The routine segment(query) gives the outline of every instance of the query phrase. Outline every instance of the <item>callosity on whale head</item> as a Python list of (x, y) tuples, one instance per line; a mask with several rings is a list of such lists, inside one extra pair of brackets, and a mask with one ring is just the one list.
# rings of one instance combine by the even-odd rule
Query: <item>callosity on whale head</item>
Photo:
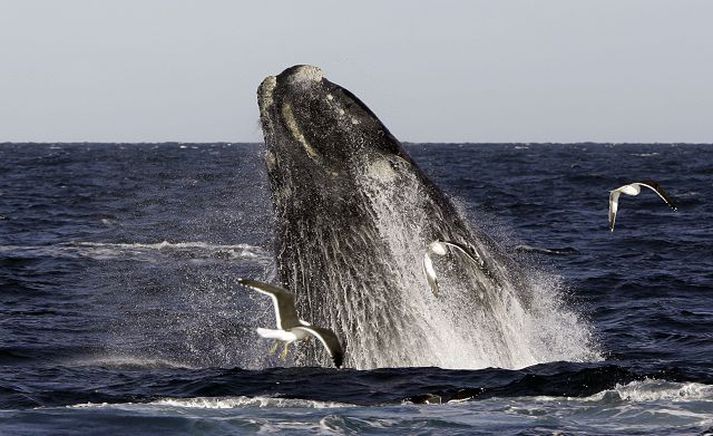
[[(347, 348), (346, 366), (365, 368), (389, 366), (436, 366), (447, 367), (522, 366), (540, 361), (539, 351), (522, 346), (535, 341), (517, 334), (518, 326), (502, 313), (526, 313), (530, 299), (521, 282), (525, 279), (520, 268), (482, 231), (470, 228), (449, 199), (423, 174), (398, 141), (370, 109), (351, 92), (325, 78), (321, 68), (300, 64), (264, 80), (258, 90), (258, 103), (267, 150), (265, 155), (275, 210), (275, 248), (279, 282), (295, 294), (299, 315), (336, 332)], [(455, 250), (435, 259), (442, 291), (440, 297), (434, 296), (422, 271), (422, 261), (425, 251), (433, 241), (451, 241), (472, 250), (480, 265)], [(302, 364), (328, 363), (318, 347), (301, 352)]]

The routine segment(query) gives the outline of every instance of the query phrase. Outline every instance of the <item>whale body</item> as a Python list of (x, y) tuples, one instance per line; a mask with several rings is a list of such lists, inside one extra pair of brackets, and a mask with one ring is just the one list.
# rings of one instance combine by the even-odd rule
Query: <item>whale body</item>
[[(532, 295), (526, 272), (482, 229), (470, 226), (450, 199), (424, 174), (398, 141), (371, 110), (350, 91), (326, 79), (322, 70), (310, 65), (296, 65), (275, 76), (268, 76), (258, 88), (258, 104), (266, 146), (265, 161), (271, 186), (275, 218), (275, 253), (279, 283), (295, 294), (297, 307), (309, 319), (336, 332), (347, 347), (345, 366), (359, 368), (410, 366), (432, 366), (464, 368), (491, 366), (521, 367), (543, 360), (532, 334), (521, 331), (529, 328)], [(421, 260), (428, 245), (437, 240), (467, 245), (480, 260), (480, 266), (455, 251), (436, 260), (441, 286), (440, 296), (432, 293), (422, 271)], [(299, 358), (301, 364), (327, 364), (327, 358), (316, 349), (303, 349)]]

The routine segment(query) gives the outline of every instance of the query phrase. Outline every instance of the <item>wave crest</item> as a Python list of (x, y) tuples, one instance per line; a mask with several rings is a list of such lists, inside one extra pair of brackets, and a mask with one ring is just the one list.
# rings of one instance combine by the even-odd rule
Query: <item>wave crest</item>
[(333, 408), (356, 407), (351, 404), (337, 402), (300, 399), (281, 398), (265, 396), (248, 397), (243, 395), (235, 397), (204, 397), (182, 398), (165, 398), (145, 403), (93, 403), (89, 402), (67, 406), (67, 408), (142, 408), (160, 406), (164, 406), (180, 408), (203, 409), (261, 408), (305, 408), (314, 409)]
[(200, 241), (190, 242), (170, 242), (165, 241), (154, 243), (114, 243), (92, 242), (72, 242), (47, 245), (31, 245), (27, 246), (9, 245), (0, 245), (0, 254), (18, 256), (41, 257), (91, 258), (97, 260), (111, 260), (116, 258), (150, 261), (160, 256), (175, 257), (189, 257), (193, 259), (253, 259), (260, 260), (272, 258), (270, 253), (266, 252), (262, 247), (248, 244), (235, 244), (231, 245), (215, 244)]

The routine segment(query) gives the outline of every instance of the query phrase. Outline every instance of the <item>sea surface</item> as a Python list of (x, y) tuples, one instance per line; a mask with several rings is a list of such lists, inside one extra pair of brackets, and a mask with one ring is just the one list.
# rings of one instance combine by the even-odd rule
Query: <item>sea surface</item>
[[(546, 362), (523, 368), (388, 368), (368, 370), (298, 367), (269, 354), (270, 345), (253, 331), (273, 314), (269, 301), (236, 285), (237, 277), (274, 280), (272, 209), (261, 144), (0, 144), (0, 434), (235, 434), (256, 432), (362, 434), (713, 434), (713, 145), (660, 144), (407, 144), (406, 148), (423, 170), (454, 200), (472, 223), (488, 230), (530, 272), (552, 276), (562, 289), (559, 303), (577, 313), (599, 348), (590, 360)], [(679, 204), (674, 213), (652, 192), (621, 198), (616, 230), (610, 233), (607, 224), (608, 191), (626, 183), (647, 178), (659, 181)]]

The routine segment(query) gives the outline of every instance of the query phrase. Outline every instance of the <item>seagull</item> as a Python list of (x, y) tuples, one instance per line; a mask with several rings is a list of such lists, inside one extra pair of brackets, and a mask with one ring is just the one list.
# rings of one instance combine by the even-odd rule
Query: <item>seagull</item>
[(654, 191), (673, 211), (677, 211), (677, 208), (670, 197), (660, 184), (651, 180), (647, 180), (640, 182), (636, 182), (622, 186), (614, 190), (610, 191), (609, 202), (609, 226), (611, 231), (614, 231), (616, 216), (618, 209), (618, 203), (619, 197), (622, 193), (627, 195), (636, 196), (641, 192), (641, 187), (645, 187)]
[[(285, 342), (281, 358), (285, 358), (287, 354), (289, 345), (294, 342), (304, 340), (311, 335), (317, 338), (325, 347), (337, 368), (342, 366), (344, 354), (343, 348), (334, 332), (328, 329), (314, 326), (298, 317), (296, 312), (294, 295), (285, 289), (261, 282), (247, 279), (238, 279), (238, 283), (246, 287), (272, 297), (275, 312), (277, 329), (271, 329), (257, 328), (257, 333), (262, 337)], [(274, 351), (279, 343), (275, 343)]]
[(427, 279), (429, 285), (434, 295), (438, 297), (439, 291), (439, 287), (436, 274), (431, 257), (431, 253), (437, 254), (442, 256), (447, 254), (447, 248), (449, 247), (454, 248), (466, 255), (469, 259), (481, 267), (485, 264), (476, 251), (471, 245), (466, 246), (458, 243), (446, 241), (435, 241), (430, 243), (424, 255), (422, 264), (424, 273)]

